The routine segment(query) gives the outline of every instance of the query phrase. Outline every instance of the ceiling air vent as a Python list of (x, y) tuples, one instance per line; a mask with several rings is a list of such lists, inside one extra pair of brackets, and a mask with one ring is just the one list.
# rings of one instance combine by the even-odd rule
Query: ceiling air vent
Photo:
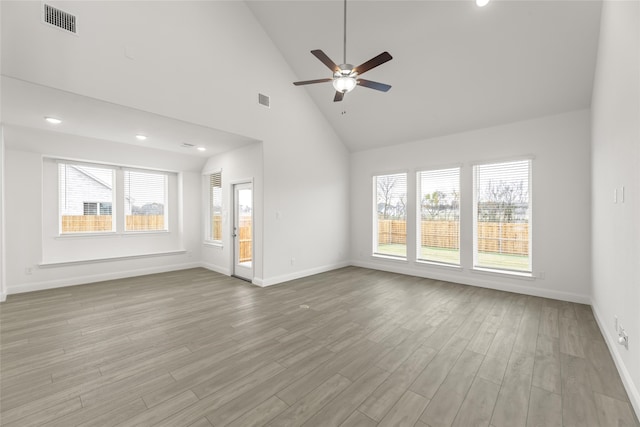
[(270, 100), (269, 96), (262, 94), (259, 93), (259, 97), (258, 98), (259, 104), (264, 106), (270, 108)]
[(56, 8), (45, 3), (43, 3), (43, 21), (46, 23), (77, 35), (77, 18), (73, 15)]
[(187, 143), (183, 143), (182, 142), (181, 147), (186, 148), (191, 148), (195, 147), (195, 144)]

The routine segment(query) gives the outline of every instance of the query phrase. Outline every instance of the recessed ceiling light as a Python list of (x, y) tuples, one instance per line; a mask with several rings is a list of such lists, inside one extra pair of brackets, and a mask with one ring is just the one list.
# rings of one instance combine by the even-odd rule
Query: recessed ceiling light
[(50, 117), (45, 117), (45, 120), (50, 123), (53, 124), (58, 124), (62, 123), (62, 120), (56, 118)]
[(202, 152), (206, 151), (206, 148), (204, 147), (197, 147), (197, 150)]
[(476, 3), (478, 7), (483, 7), (487, 5), (488, 4), (490, 0), (476, 0)]
[(143, 141), (147, 139), (147, 136), (141, 134), (137, 134), (136, 137), (138, 140)]

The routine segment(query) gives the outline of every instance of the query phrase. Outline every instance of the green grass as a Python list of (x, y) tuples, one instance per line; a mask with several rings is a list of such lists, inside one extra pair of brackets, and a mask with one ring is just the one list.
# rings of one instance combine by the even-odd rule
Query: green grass
[[(503, 254), (485, 252), (478, 254), (478, 266), (485, 268), (498, 268), (503, 269), (505, 268), (518, 271), (529, 271), (528, 257), (519, 255)], [(453, 249), (447, 249), (423, 246), (420, 252), (419, 258), (423, 260), (453, 264), (459, 264), (459, 250)], [(406, 246), (401, 244), (381, 244), (377, 246), (376, 254), (404, 257), (407, 257)]]

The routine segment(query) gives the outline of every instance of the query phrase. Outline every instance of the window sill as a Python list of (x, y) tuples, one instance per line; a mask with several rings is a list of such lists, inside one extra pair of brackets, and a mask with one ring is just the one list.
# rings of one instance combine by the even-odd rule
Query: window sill
[(497, 276), (509, 276), (523, 279), (524, 280), (535, 280), (534, 275), (530, 272), (522, 272), (484, 268), (474, 267), (471, 271), (475, 273), (490, 275)]
[(181, 250), (140, 254), (111, 257), (84, 259), (61, 261), (50, 261), (48, 262), (44, 261), (38, 264), (39, 268), (61, 267), (82, 264), (87, 264), (104, 262), (128, 260), (142, 258), (188, 254), (187, 250)]
[(374, 253), (374, 254), (370, 255), (374, 258), (384, 259), (389, 260), (406, 262), (408, 261), (406, 257), (381, 254)]
[(163, 235), (170, 234), (170, 230), (152, 230), (148, 231), (133, 231), (115, 232), (117, 231), (109, 232), (79, 233), (70, 233), (60, 234), (54, 237), (57, 239), (89, 238), (110, 237), (132, 237), (136, 236), (157, 235)]
[(83, 233), (71, 233), (59, 234), (54, 238), (59, 239), (86, 238), (97, 237), (118, 237), (121, 235), (114, 231), (112, 232), (105, 232)]
[(463, 271), (463, 268), (459, 265), (450, 264), (431, 261), (421, 260), (417, 260), (416, 259), (415, 264), (446, 269), (452, 270)]
[(222, 242), (210, 241), (206, 240), (202, 242), (203, 246), (207, 246), (214, 247), (222, 249), (223, 248), (223, 244)]

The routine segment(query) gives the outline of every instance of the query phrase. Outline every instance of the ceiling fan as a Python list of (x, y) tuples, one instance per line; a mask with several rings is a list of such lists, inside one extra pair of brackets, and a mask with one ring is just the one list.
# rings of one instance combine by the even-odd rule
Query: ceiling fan
[(350, 64), (346, 63), (346, 41), (347, 9), (346, 0), (344, 0), (344, 48), (343, 63), (339, 65), (335, 64), (322, 50), (312, 50), (311, 53), (330, 69), (333, 73), (333, 77), (320, 79), (294, 82), (295, 86), (327, 82), (332, 82), (336, 92), (334, 98), (334, 102), (342, 101), (346, 93), (352, 90), (358, 85), (383, 92), (387, 92), (392, 86), (386, 84), (360, 78), (358, 77), (367, 71), (380, 65), (392, 59), (392, 56), (386, 51), (356, 67)]

